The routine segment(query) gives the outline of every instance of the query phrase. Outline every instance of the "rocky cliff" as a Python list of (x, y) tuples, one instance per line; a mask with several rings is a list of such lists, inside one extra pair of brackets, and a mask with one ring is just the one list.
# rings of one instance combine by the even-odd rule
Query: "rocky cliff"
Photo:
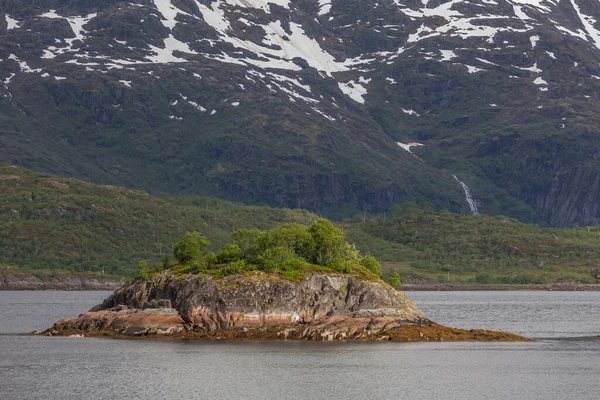
[(483, 331), (466, 331), (443, 327), (432, 322), (405, 296), (381, 282), (358, 280), (350, 275), (332, 274), (314, 274), (296, 283), (270, 274), (258, 273), (232, 276), (219, 280), (201, 275), (175, 276), (165, 272), (146, 281), (138, 280), (118, 290), (101, 304), (77, 318), (61, 320), (43, 333), (49, 335), (110, 335), (141, 336), (168, 335), (186, 337), (264, 338), (287, 339), (332, 340), (352, 339), (409, 341), (414, 340), (524, 340), (516, 335)]

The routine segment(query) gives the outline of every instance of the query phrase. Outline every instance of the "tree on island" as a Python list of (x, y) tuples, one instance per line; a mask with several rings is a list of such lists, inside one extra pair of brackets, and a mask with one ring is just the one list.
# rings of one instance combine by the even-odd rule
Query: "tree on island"
[(388, 281), (390, 285), (396, 289), (400, 289), (402, 287), (402, 283), (400, 279), (400, 276), (398, 272), (395, 271), (391, 273), (389, 278)]
[[(326, 219), (319, 219), (310, 226), (306, 226), (296, 223), (289, 223), (268, 231), (262, 231), (254, 229), (244, 229), (232, 232), (233, 243), (226, 244), (218, 253), (206, 253), (210, 244), (200, 232), (187, 232), (173, 247), (173, 254), (177, 262), (176, 266), (164, 262), (150, 274), (158, 273), (165, 269), (181, 274), (194, 273), (204, 273), (219, 277), (251, 271), (273, 272), (291, 280), (300, 279), (307, 271), (350, 273), (362, 279), (378, 280), (381, 273), (381, 265), (372, 255), (362, 256), (355, 246), (345, 241), (343, 232)], [(147, 273), (137, 273), (140, 278), (147, 277)]]
[(137, 274), (140, 279), (148, 279), (149, 277), (149, 268), (146, 260), (141, 260), (143, 261), (140, 261), (136, 268)]
[(173, 246), (173, 251), (175, 259), (181, 264), (189, 263), (200, 258), (208, 247), (209, 243), (203, 235), (196, 231), (194, 232), (186, 232), (183, 238)]

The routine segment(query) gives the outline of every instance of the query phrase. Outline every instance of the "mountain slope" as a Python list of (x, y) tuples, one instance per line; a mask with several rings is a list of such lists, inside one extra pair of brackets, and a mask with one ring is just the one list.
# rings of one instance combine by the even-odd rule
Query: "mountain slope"
[(131, 275), (140, 260), (145, 259), (153, 266), (172, 253), (171, 245), (187, 231), (200, 230), (211, 243), (211, 250), (218, 250), (231, 239), (231, 234), (235, 229), (248, 228), (269, 229), (287, 222), (309, 223), (317, 219), (317, 215), (301, 210), (277, 209), (266, 207), (247, 206), (209, 198), (160, 198), (151, 196), (146, 193), (113, 186), (105, 186), (28, 171), (23, 168), (0, 166), (0, 265), (12, 265), (29, 270), (34, 269), (101, 272), (116, 275)]
[[(208, 198), (160, 198), (138, 191), (112, 186), (100, 185), (33, 172), (13, 166), (0, 166), (0, 281), (22, 273), (18, 270), (6, 269), (6, 265), (20, 267), (24, 271), (37, 270), (36, 277), (52, 281), (56, 276), (97, 279), (100, 272), (120, 276), (132, 276), (139, 260), (147, 260), (152, 268), (172, 253), (172, 245), (187, 231), (199, 230), (211, 242), (210, 251), (218, 251), (231, 240), (231, 232), (243, 228), (272, 229), (290, 221), (307, 225), (318, 219), (317, 215), (305, 211), (249, 206)], [(372, 254), (384, 262), (384, 274), (397, 269), (404, 278), (410, 275), (436, 280), (445, 280), (447, 272), (451, 272), (453, 282), (479, 278), (498, 283), (547, 283), (561, 281), (594, 282), (589, 271), (597, 267), (597, 256), (600, 252), (600, 228), (557, 229), (539, 227), (503, 217), (473, 216), (433, 212), (429, 206), (409, 203), (391, 208), (384, 218), (356, 217), (336, 224), (363, 254)]]
[[(510, 215), (528, 221), (544, 221), (555, 226), (598, 224), (599, 179), (597, 126), (600, 30), (597, 0), (465, 0), (441, 1), (275, 0), (140, 0), (129, 2), (48, 0), (31, 3), (4, 1), (0, 5), (0, 105), (0, 160), (50, 172), (163, 193), (200, 194), (278, 206), (299, 207), (345, 216), (357, 210), (381, 211), (398, 202), (431, 200), (445, 209), (470, 212), (461, 185), (451, 176), (452, 172), (469, 185), (481, 212)], [(425, 144), (408, 152), (395, 142)]]

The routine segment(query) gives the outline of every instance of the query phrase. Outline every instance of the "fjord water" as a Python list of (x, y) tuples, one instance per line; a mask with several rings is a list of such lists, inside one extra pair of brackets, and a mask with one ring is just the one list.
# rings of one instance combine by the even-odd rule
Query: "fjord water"
[(330, 343), (232, 341), (130, 340), (34, 337), (17, 334), (44, 328), (63, 316), (76, 316), (109, 295), (105, 292), (0, 292), (0, 399), (126, 399), (149, 398), (172, 399), (331, 399), (365, 398), (380, 399), (596, 399), (600, 388), (600, 340), (588, 338), (600, 334), (599, 292), (412, 292), (408, 294), (432, 320), (456, 327), (506, 330), (542, 339), (531, 343)]

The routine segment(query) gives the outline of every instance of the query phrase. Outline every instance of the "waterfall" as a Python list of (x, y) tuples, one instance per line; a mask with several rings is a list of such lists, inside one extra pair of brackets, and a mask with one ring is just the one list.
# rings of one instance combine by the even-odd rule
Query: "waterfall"
[(472, 215), (478, 215), (479, 213), (477, 205), (472, 196), (472, 194), (470, 190), (466, 184), (458, 179), (456, 175), (452, 175), (459, 184), (460, 184), (464, 191), (465, 197), (471, 211)]
[[(479, 215), (479, 211), (476, 203), (473, 198), (470, 190), (466, 184), (458, 179), (456, 175), (452, 175), (456, 181), (460, 184), (463, 189), (465, 196), (465, 198), (469, 206), (472, 215)], [(423, 144), (416, 142), (403, 143), (401, 142), (396, 142), (398, 146), (399, 146), (403, 149), (408, 152), (421, 161), (424, 162), (421, 158), (414, 154), (410, 149), (412, 147), (424, 146)], [(428, 4), (424, 2), (425, 5)]]

